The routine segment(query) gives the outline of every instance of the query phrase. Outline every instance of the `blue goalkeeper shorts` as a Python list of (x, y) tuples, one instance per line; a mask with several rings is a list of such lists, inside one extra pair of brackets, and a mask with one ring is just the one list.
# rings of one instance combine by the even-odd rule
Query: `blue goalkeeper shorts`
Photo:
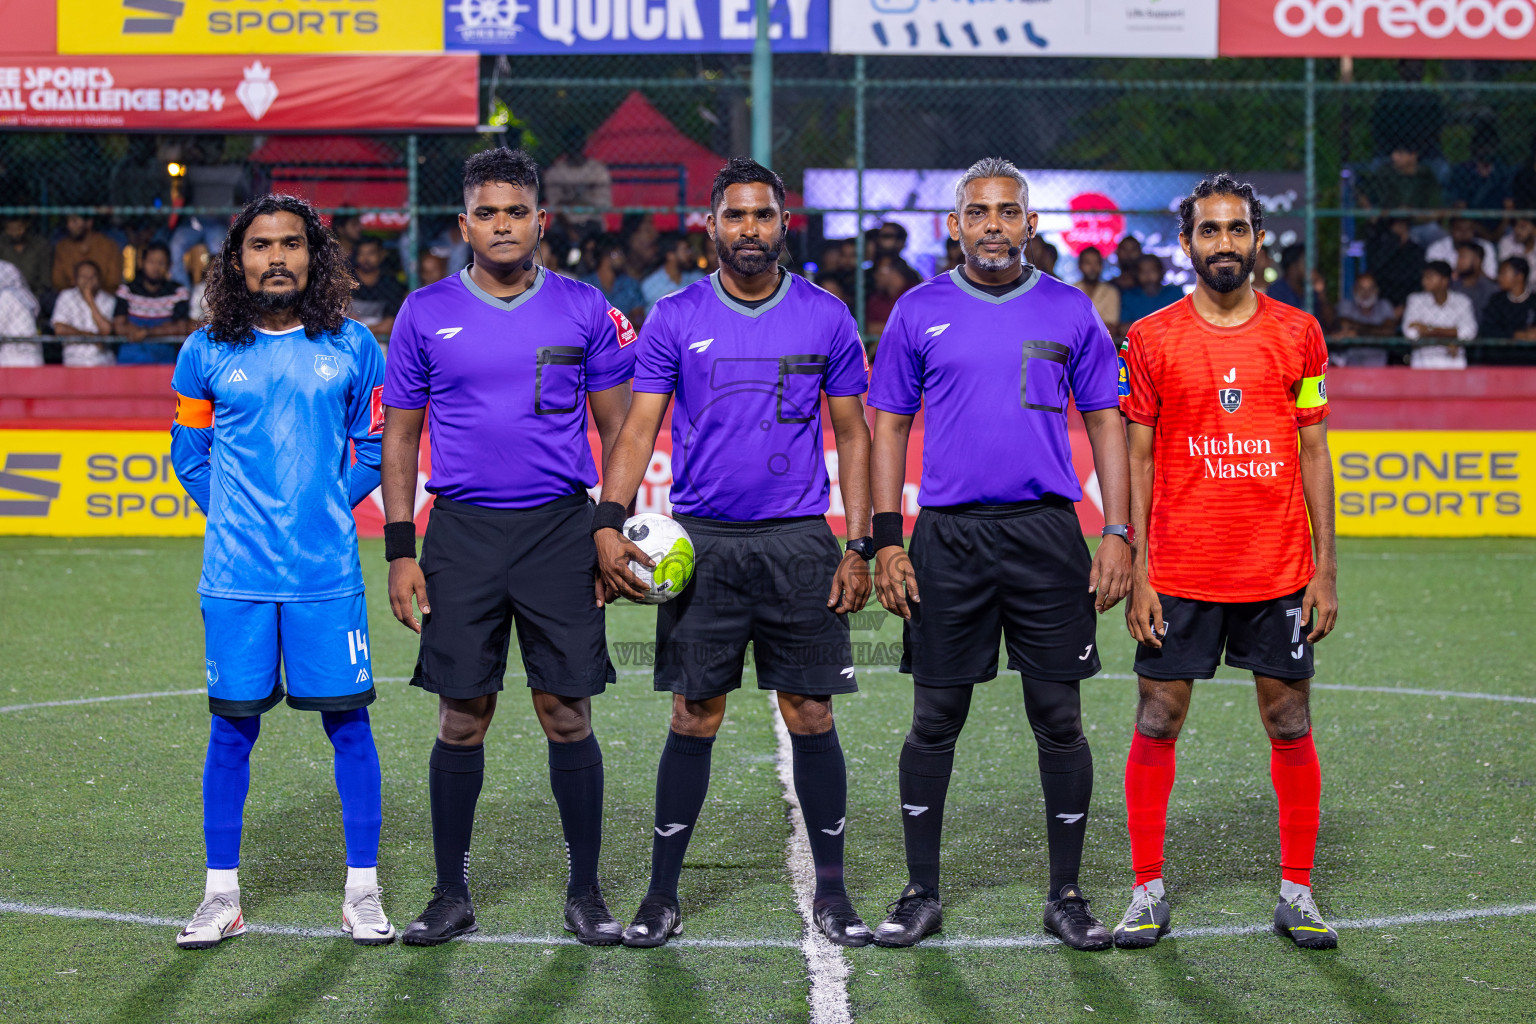
[(205, 626), (206, 670), (210, 712), (235, 719), (262, 714), (284, 698), (297, 710), (344, 711), (367, 706), (375, 700), (365, 596), (360, 594), (325, 601), (276, 603), (201, 597), (200, 602)]

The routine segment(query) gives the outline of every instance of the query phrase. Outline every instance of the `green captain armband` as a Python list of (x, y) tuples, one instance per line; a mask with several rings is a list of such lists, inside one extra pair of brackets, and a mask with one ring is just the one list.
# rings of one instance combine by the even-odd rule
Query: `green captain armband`
[(1326, 382), (1325, 374), (1312, 377), (1304, 377), (1300, 384), (1296, 405), (1297, 409), (1309, 409), (1321, 407), (1327, 405)]

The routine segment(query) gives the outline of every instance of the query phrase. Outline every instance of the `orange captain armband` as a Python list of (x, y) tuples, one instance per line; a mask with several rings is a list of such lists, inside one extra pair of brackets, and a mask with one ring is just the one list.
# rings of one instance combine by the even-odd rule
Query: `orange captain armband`
[(177, 393), (174, 422), (181, 426), (195, 428), (208, 428), (213, 426), (213, 401), (191, 398)]

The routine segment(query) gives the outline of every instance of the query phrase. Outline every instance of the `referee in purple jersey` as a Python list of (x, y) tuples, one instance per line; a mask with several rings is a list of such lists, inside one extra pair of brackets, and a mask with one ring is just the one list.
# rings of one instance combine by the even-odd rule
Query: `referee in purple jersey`
[[(602, 499), (593, 521), (600, 566), (611, 592), (638, 598), (645, 593), (626, 562), (649, 560), (619, 532), (649, 461), (668, 406), (673, 403), (673, 514), (691, 535), (696, 555), (694, 580), (674, 599), (658, 608), (654, 689), (673, 693), (671, 725), (658, 768), (651, 878), (646, 896), (622, 939), (629, 946), (660, 946), (681, 929), (678, 886), (683, 860), (709, 785), (711, 750), (725, 714), (727, 694), (741, 686), (746, 648), (751, 643), (759, 688), (773, 690), (791, 738), (795, 789), (804, 813), (817, 879), (813, 905), (814, 926), (840, 945), (866, 945), (871, 933), (852, 907), (843, 882), (846, 823), (846, 766), (832, 716), (832, 695), (857, 691), (846, 613), (861, 609), (869, 597), (868, 432), (861, 395), (867, 390), (867, 368), (856, 326), (840, 299), (778, 266), (789, 222), (780, 176), (748, 158), (735, 158), (714, 179), (708, 227), (720, 259), (720, 271), (658, 300), (646, 320), (637, 358), (634, 402), (609, 462)], [(831, 494), (822, 431), (823, 394), (836, 439), (850, 544), (842, 551), (824, 518)]]
[[(586, 945), (616, 945), (622, 932), (603, 901), (597, 875), (603, 804), (603, 758), (591, 725), (590, 698), (616, 679), (608, 654), (591, 537), (592, 505), (586, 491), (599, 480), (585, 426), (589, 406), (607, 454), (629, 406), (636, 330), (594, 287), (551, 273), (534, 262), (547, 215), (538, 207), (538, 167), (525, 153), (498, 148), (477, 153), (465, 164), (461, 231), (474, 252), (471, 267), (410, 295), (395, 320), (387, 360), (382, 468), (391, 607), (398, 620), (422, 635), (412, 683), (439, 696), (439, 727), (428, 765), (436, 881), (432, 901), (401, 937), (406, 944), (435, 945), (477, 928), (468, 885), (469, 845), (484, 772), (484, 743), (506, 672), (510, 632), (515, 626), (535, 710), (548, 739), (550, 782), (561, 818), (569, 867), (564, 926)], [(436, 496), (419, 566), (416, 560), (414, 520), (420, 435), (429, 417), (432, 472), (426, 489)]]
[[(999, 640), (1005, 640), (1009, 667), (1021, 674), (1026, 712), (1036, 738), (1051, 870), (1043, 925), (1075, 949), (1108, 949), (1111, 934), (1091, 913), (1077, 880), (1093, 780), (1093, 761), (1080, 721), (1080, 681), (1099, 672), (1095, 618), (1128, 593), (1131, 569), (1128, 450), (1118, 408), (1117, 358), (1111, 339), (1087, 296), (1019, 260), (1037, 226), (1024, 176), (1007, 160), (988, 158), (972, 166), (959, 181), (948, 228), (965, 255), (965, 263), (903, 294), (886, 321), (868, 400), (877, 411), (872, 464), (877, 591), (882, 605), (905, 619), (902, 671), (912, 673), (915, 686), (913, 721), (900, 758), (900, 801), (910, 881), (873, 940), (887, 946), (909, 946), (940, 927), (939, 858), (943, 812), (958, 736), (966, 720), (974, 687), (997, 676)], [(1103, 500), (1106, 534), (1091, 562), (1072, 503), (1084, 497), (1072, 464), (1067, 422), (1069, 394), (1085, 420)], [(922, 478), (910, 557), (903, 547), (902, 497), (909, 433), (918, 408), (924, 411)]]

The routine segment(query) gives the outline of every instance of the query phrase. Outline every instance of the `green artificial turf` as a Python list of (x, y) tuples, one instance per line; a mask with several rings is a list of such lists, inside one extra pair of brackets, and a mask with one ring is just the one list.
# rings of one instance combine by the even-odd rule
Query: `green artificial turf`
[[(251, 934), (201, 954), (177, 950), (169, 926), (0, 912), (0, 1017), (21, 1022), (385, 1021), (808, 1021), (808, 973), (784, 853), (789, 834), (767, 698), (752, 687), (733, 697), (716, 753), (710, 795), (682, 877), (686, 939), (733, 942), (642, 951), (579, 948), (560, 936), (564, 856), (546, 774), (544, 741), (517, 678), (512, 678), (489, 741), (471, 875), (486, 942), (364, 950), (339, 937)], [(911, 950), (850, 951), (849, 1000), (855, 1021), (1536, 1021), (1536, 915), (1346, 929), (1337, 952), (1307, 955), (1272, 934), (1211, 934), (1268, 922), (1278, 881), (1275, 803), (1251, 688), (1199, 683), (1181, 745), (1167, 841), (1175, 933), (1150, 952), (1077, 954), (1058, 946), (979, 947), (974, 940), (1037, 941), (1046, 870), (1043, 810), (1017, 677), (1005, 672), (977, 693), (950, 789), (944, 851), (945, 938)], [(1321, 688), (1312, 701), (1325, 790), (1315, 887), (1324, 913), (1346, 921), (1535, 904), (1536, 766), (1530, 755), (1536, 704)], [(184, 920), (201, 896), (200, 775), (208, 718), (200, 696), (166, 696), (0, 712), (0, 902)], [(200, 688), (204, 679), (196, 593), (199, 541), (0, 539), (0, 706)], [(1536, 634), (1525, 622), (1536, 591), (1536, 543), (1512, 540), (1378, 541), (1342, 543), (1340, 629), (1318, 649), (1319, 683), (1535, 696)], [(316, 716), (281, 707), (266, 716), (256, 752), (243, 851), (242, 902), (249, 923), (314, 930), (336, 926), (344, 868), (330, 753)], [(850, 773), (848, 880), (854, 900), (872, 924), (904, 881), (895, 767), (911, 704), (909, 682), (889, 669), (900, 623), (869, 611), (858, 617), (862, 692), (835, 703)], [(432, 877), (425, 776), (436, 702), (406, 685), (416, 638), (389, 617), (378, 542), (364, 542), (379, 700), (371, 709), (384, 773), (385, 824), (380, 864), (386, 907), (400, 926), (425, 904)], [(620, 684), (592, 703), (607, 770), (603, 881), (617, 915), (631, 914), (647, 883), (654, 773), (668, 712), (631, 647), (616, 647)], [(1106, 677), (1084, 684), (1084, 719), (1099, 764), (1082, 883), (1104, 919), (1118, 918), (1130, 885), (1121, 778), (1134, 704), (1130, 645), (1117, 608), (1100, 625)], [(608, 617), (615, 645), (649, 641), (655, 611), (624, 604)]]

